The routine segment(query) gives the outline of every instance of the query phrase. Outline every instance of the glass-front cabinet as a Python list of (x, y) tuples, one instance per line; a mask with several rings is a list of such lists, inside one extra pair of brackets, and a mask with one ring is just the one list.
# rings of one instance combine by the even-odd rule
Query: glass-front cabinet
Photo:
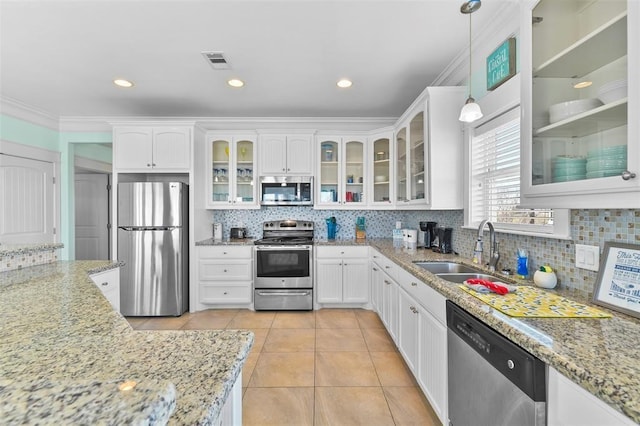
[(207, 187), (207, 208), (216, 209), (249, 208), (259, 208), (257, 197), (256, 162), (256, 135), (233, 136), (214, 134), (207, 134), (207, 144), (206, 167), (209, 185)]
[(320, 136), (318, 140), (318, 149), (319, 167), (318, 171), (316, 205), (317, 207), (340, 208), (360, 208), (366, 204), (366, 197), (365, 190), (367, 182), (367, 169), (365, 165), (367, 142), (366, 137), (334, 137)]
[(424, 112), (422, 111), (414, 114), (410, 121), (400, 128), (396, 134), (396, 189), (397, 207), (401, 207), (413, 204), (426, 204), (425, 195), (425, 187), (426, 183), (425, 172), (425, 143), (424, 120)]
[(639, 147), (640, 83), (637, 75), (639, 67), (640, 31), (637, 24), (640, 20), (640, 2), (620, 0), (540, 0), (523, 7), (522, 42), (522, 104), (525, 111), (522, 122), (522, 205), (530, 207), (640, 208), (640, 196), (628, 194), (640, 190), (640, 151)]
[(392, 142), (393, 132), (384, 132), (375, 134), (370, 137), (371, 151), (369, 155), (372, 173), (372, 182), (370, 186), (372, 196), (369, 204), (381, 208), (391, 208), (393, 205), (393, 189), (392, 185), (393, 167), (392, 167), (395, 155)]

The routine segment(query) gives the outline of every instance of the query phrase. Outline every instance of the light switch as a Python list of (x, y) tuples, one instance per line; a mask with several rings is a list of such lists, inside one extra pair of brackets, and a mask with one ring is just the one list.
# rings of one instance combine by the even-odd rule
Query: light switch
[(599, 247), (595, 246), (576, 244), (575, 249), (576, 267), (590, 270), (594, 271), (598, 271), (599, 267)]

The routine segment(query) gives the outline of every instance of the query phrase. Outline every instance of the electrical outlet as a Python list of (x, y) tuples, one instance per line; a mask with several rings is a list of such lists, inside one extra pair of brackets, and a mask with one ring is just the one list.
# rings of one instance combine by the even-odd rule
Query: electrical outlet
[(598, 246), (593, 246), (577, 244), (575, 246), (575, 264), (577, 268), (587, 269), (594, 271), (598, 271), (599, 267), (599, 260), (600, 254)]

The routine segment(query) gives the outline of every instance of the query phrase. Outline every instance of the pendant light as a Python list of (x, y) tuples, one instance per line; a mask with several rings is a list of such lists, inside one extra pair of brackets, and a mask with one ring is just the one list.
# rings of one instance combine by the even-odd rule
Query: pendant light
[(481, 4), (481, 0), (467, 0), (460, 8), (461, 13), (469, 15), (469, 78), (468, 82), (469, 90), (469, 96), (462, 109), (459, 118), (460, 121), (470, 123), (480, 119), (483, 115), (479, 105), (477, 104), (472, 96), (472, 51), (472, 37), (471, 14), (480, 8)]

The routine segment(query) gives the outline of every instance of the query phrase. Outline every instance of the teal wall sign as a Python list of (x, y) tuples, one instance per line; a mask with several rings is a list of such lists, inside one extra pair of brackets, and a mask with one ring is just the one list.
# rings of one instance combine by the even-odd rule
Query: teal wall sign
[(516, 42), (515, 38), (509, 38), (504, 42), (487, 57), (486, 62), (487, 90), (493, 90), (508, 80), (516, 74)]

